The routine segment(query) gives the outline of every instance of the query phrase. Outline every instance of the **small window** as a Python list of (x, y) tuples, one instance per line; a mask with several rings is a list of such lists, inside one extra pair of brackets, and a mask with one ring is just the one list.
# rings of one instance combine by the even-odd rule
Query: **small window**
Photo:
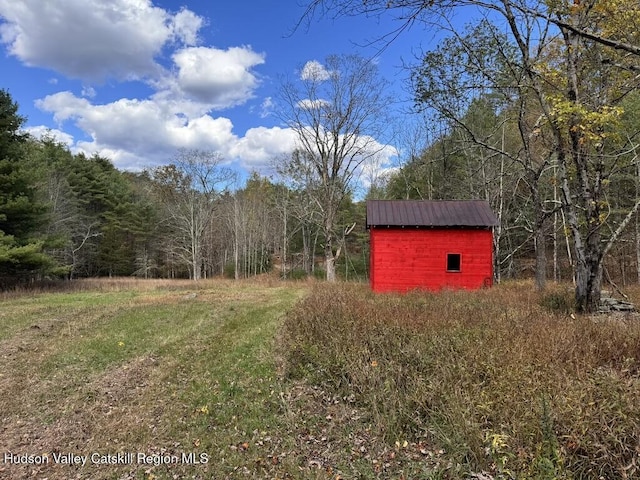
[(461, 254), (457, 253), (448, 253), (447, 256), (447, 266), (446, 270), (449, 272), (461, 272)]

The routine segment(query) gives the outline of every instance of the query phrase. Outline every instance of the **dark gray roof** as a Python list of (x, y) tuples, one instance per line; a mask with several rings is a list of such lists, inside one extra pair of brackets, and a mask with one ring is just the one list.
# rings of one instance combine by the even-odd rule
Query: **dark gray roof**
[(367, 212), (366, 227), (379, 226), (451, 227), (488, 227), (497, 226), (499, 222), (486, 201), (480, 200), (431, 201), (423, 200), (367, 200), (366, 208)]

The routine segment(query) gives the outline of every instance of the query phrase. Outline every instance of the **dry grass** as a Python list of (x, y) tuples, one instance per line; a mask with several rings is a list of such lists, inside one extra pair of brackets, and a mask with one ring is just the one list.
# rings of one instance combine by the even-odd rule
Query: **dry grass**
[[(572, 294), (562, 285), (542, 296), (535, 293), (530, 282), (520, 282), (478, 292), (415, 293), (404, 296), (371, 294), (364, 286), (319, 287), (287, 317), (283, 335), (289, 377), (308, 379), (315, 384), (337, 392), (340, 398), (353, 398), (354, 405), (366, 412), (375, 434), (384, 437), (390, 445), (399, 440), (435, 452), (444, 451), (438, 467), (431, 470), (430, 478), (459, 478), (483, 471), (497, 478), (632, 478), (640, 476), (640, 321), (636, 316), (597, 318), (574, 316), (565, 311), (563, 298)], [(632, 299), (639, 299), (638, 291), (632, 291)]]
[[(542, 297), (526, 282), (503, 285), (486, 291), (374, 295), (364, 285), (282, 282), (267, 276), (250, 281), (189, 281), (93, 280), (74, 283), (58, 293), (16, 291), (2, 298), (0, 341), (0, 453), (35, 454), (141, 452), (148, 455), (208, 454), (209, 462), (203, 465), (10, 465), (0, 459), (0, 478), (96, 479), (253, 478), (327, 479), (348, 478), (460, 479), (482, 471), (486, 478), (637, 478), (640, 474), (640, 321), (634, 316), (570, 317), (571, 292), (564, 286), (553, 287)], [(626, 293), (640, 306), (640, 288)]]
[[(245, 470), (263, 479), (257, 458), (277, 458), (279, 472), (298, 471), (297, 458), (290, 454), (281, 414), (281, 389), (271, 345), (282, 315), (305, 291), (298, 286), (279, 285), (266, 281), (233, 283), (224, 281), (190, 282), (109, 281), (86, 282), (63, 293), (14, 294), (3, 300), (1, 315), (0, 357), (3, 366), (0, 376), (0, 478), (30, 478), (65, 479), (76, 478), (115, 479), (232, 478)], [(54, 454), (115, 455), (119, 452), (160, 456), (175, 455), (181, 463), (168, 465), (143, 464), (136, 462), (102, 465), (88, 461), (86, 466), (71, 466), (54, 462)], [(5, 455), (48, 455), (49, 464), (16, 464), (6, 460)], [(207, 454), (208, 463), (200, 465), (182, 462), (181, 454)]]

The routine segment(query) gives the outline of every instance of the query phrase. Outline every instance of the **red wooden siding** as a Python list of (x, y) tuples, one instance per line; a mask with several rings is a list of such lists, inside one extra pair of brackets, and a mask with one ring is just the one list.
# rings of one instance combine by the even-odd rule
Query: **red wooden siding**
[[(493, 277), (492, 240), (492, 233), (490, 229), (445, 229), (379, 228), (371, 227), (370, 232), (370, 281), (372, 289), (377, 292), (394, 291), (404, 292), (418, 288), (437, 290), (444, 288), (463, 288), (474, 289), (490, 285)], [(461, 265), (460, 272), (447, 272), (447, 257), (448, 253), (461, 254)]]

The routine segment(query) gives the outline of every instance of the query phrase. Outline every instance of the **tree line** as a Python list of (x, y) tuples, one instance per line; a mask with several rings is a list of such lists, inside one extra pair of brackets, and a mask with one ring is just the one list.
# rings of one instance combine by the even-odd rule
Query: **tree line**
[[(275, 270), (285, 277), (325, 274), (324, 239), (318, 206), (310, 197), (309, 189), (279, 177), (275, 180), (253, 172), (239, 189), (238, 180), (219, 153), (199, 150), (176, 151), (171, 163), (137, 172), (119, 171), (107, 158), (74, 153), (53, 138), (35, 139), (21, 130), (25, 121), (8, 92), (0, 90), (0, 284), (5, 287), (46, 278), (74, 278), (100, 276), (136, 276), (144, 278), (203, 278), (223, 275), (233, 278), (243, 278)], [(366, 276), (366, 263), (363, 256), (364, 231), (350, 239), (353, 254), (339, 271), (344, 276)], [(336, 215), (336, 226), (357, 219), (361, 225), (365, 211), (346, 194)]]

